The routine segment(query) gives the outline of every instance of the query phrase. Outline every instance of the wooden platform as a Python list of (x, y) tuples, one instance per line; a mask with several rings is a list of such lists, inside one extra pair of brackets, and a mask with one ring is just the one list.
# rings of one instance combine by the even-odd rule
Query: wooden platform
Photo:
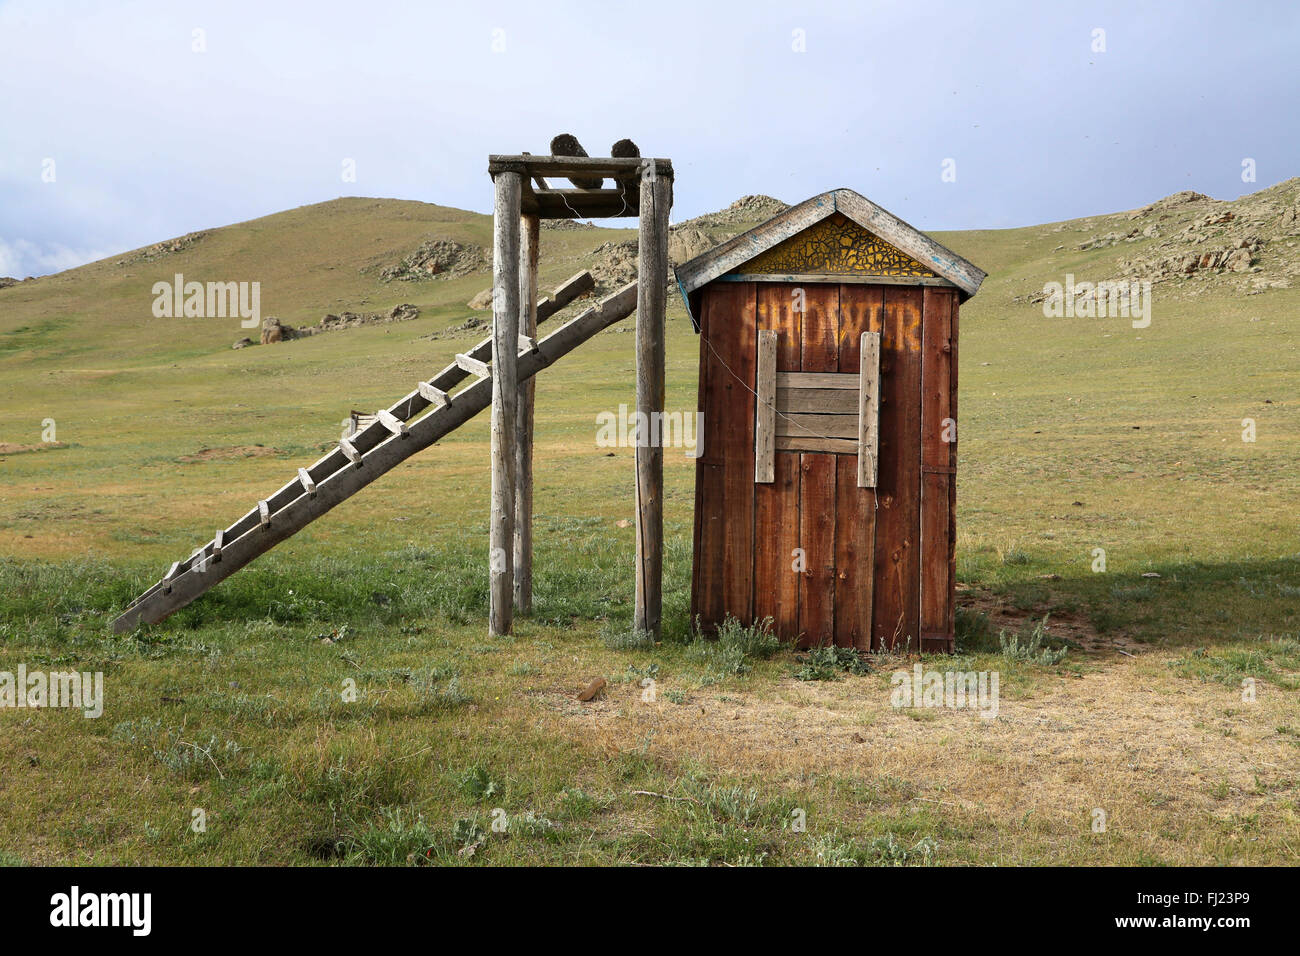
[[(653, 163), (656, 174), (672, 179), (673, 171), (671, 160), (663, 158), (568, 157), (522, 154), (518, 155), (490, 155), (488, 173), (517, 172), (523, 176), (521, 213), (545, 219), (567, 219), (639, 217), (640, 183), (643, 169)], [(566, 179), (572, 176), (602, 178), (602, 188), (584, 189), (557, 186), (550, 183), (550, 179)]]

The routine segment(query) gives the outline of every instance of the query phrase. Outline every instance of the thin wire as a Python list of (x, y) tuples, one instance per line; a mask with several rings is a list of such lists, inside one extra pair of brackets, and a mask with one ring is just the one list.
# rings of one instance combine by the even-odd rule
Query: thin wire
[[(615, 178), (615, 181), (619, 189), (619, 196), (621, 204), (621, 208), (618, 213), (614, 214), (614, 218), (621, 217), (624, 213), (631, 212), (631, 208), (627, 201), (627, 191), (625, 183)], [(566, 196), (562, 192), (557, 194), (559, 195), (563, 203), (573, 215), (574, 220), (577, 221), (582, 218), (568, 201)]]

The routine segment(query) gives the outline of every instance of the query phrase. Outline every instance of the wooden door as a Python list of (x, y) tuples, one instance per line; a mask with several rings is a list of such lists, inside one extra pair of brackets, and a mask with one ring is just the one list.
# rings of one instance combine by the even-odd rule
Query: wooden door
[[(952, 290), (854, 283), (718, 283), (707, 288), (702, 299), (700, 409), (704, 415), (705, 452), (697, 464), (695, 547), (692, 610), (705, 626), (714, 626), (730, 613), (746, 623), (772, 617), (776, 632), (805, 646), (823, 644), (863, 649), (902, 646), (932, 650), (949, 648), (952, 629), (952, 541), (955, 447), (943, 427), (955, 418), (956, 299)], [(842, 451), (788, 450), (776, 446), (771, 481), (755, 482), (754, 425), (758, 329), (777, 331), (777, 372), (858, 373), (862, 332), (880, 333), (879, 448), (875, 488), (858, 488), (856, 454)]]

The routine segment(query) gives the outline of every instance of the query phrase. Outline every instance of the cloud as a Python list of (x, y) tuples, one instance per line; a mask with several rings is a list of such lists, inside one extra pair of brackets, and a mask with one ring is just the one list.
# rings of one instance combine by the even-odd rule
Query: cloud
[(71, 269), (114, 254), (106, 250), (74, 249), (58, 243), (40, 244), (24, 239), (8, 240), (0, 237), (0, 276), (10, 276), (21, 279), (30, 276), (40, 276)]

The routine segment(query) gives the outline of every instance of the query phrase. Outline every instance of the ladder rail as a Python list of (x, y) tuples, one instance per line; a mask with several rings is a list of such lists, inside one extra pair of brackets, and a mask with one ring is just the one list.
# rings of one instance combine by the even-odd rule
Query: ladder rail
[[(589, 271), (583, 270), (570, 277), (538, 303), (538, 323), (551, 318), (577, 298), (594, 289), (594, 278)], [(318, 485), (341, 469), (353, 465), (337, 445), (305, 469), (311, 479)], [(399, 420), (407, 423), (434, 404), (419, 391), (418, 387), (385, 410)], [(394, 435), (376, 420), (349, 438), (353, 446), (362, 457)], [(471, 375), (453, 361), (425, 383), (447, 394)], [(305, 492), (300, 480), (294, 477), (266, 499), (272, 516)], [(227, 541), (233, 541), (260, 525), (259, 509), (255, 507), (224, 530)], [(181, 563), (181, 570), (188, 570), (195, 562), (208, 563), (213, 554), (210, 541)], [(489, 335), (464, 354), (481, 361), (490, 359), (492, 339)], [(145, 596), (161, 586), (161, 582), (140, 596)]]
[[(114, 632), (122, 633), (141, 623), (155, 623), (190, 602), (373, 481), (399, 463), (437, 441), (491, 405), (492, 379), (483, 377), (464, 389), (451, 404), (439, 406), (410, 425), (406, 439), (396, 437), (378, 422), (352, 437), (367, 467), (355, 467), (339, 451), (324, 457), (323, 462), (337, 454), (343, 464), (326, 478), (314, 476), (316, 495), (307, 495), (297, 475), (286, 485), (298, 490), (287, 503), (276, 507), (274, 497), (261, 501), (249, 514), (253, 521), (236, 534), (237, 523), (225, 532), (220, 561), (202, 560), (208, 548), (175, 565), (168, 577), (140, 595), (114, 622)], [(537, 350), (519, 355), (518, 373), (521, 381), (533, 376), (604, 329), (629, 316), (636, 308), (636, 282), (632, 282), (590, 307), (538, 342)], [(363, 451), (361, 436), (377, 427), (386, 437)]]

